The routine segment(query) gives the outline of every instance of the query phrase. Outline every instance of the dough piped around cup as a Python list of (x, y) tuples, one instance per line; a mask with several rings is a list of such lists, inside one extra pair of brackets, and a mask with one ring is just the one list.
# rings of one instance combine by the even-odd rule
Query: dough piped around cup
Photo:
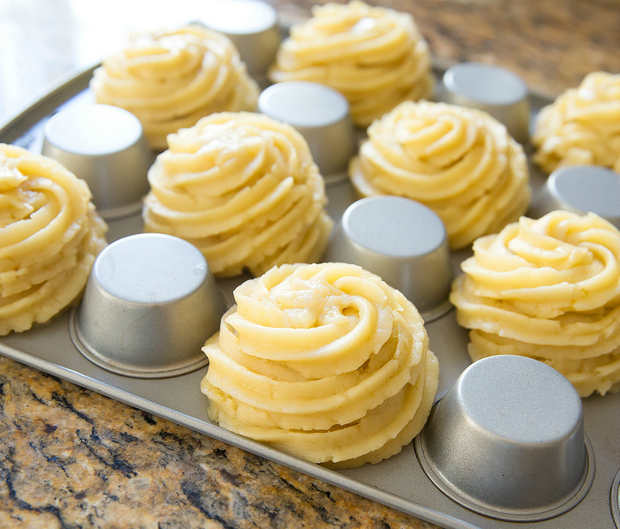
[(533, 160), (549, 174), (559, 167), (570, 165), (600, 165), (620, 172), (620, 74), (612, 74), (604, 72), (595, 72), (587, 75), (579, 87), (567, 90), (552, 103), (541, 110), (536, 120), (532, 141), (537, 149)]
[(516, 220), (527, 210), (531, 194), (526, 157), (521, 146), (507, 132), (503, 125), (486, 113), (478, 110), (440, 103), (422, 102), (404, 102), (368, 127), (368, 138), (361, 146), (358, 155), (350, 163), (349, 176), (358, 193), (363, 196), (384, 195), (398, 195), (418, 201), (432, 209), (444, 221), (451, 249), (458, 249), (468, 246), (479, 236), (497, 232), (507, 224)]
[(0, 335), (29, 330), (33, 324), (46, 322), (79, 297), (86, 283), (95, 258), (106, 245), (105, 234), (108, 226), (96, 213), (88, 186), (56, 161), (15, 146), (0, 144)]
[(209, 360), (209, 370), (202, 382), (201, 389), (209, 398), (208, 416), (223, 427), (313, 462), (341, 468), (351, 468), (378, 462), (399, 452), (422, 428), (430, 411), (438, 385), (438, 362), (428, 347), (428, 338), (418, 311), (400, 292), (390, 287), (377, 276), (351, 264), (325, 263), (306, 265), (285, 265), (273, 268), (261, 277), (245, 282), (234, 291), (236, 305), (223, 316), (219, 333), (207, 341), (203, 349)]
[(560, 210), (549, 213), (536, 221), (522, 216), (519, 222), (508, 225), (498, 234), (480, 238), (473, 245), (474, 255), (460, 264), (464, 273), (454, 281), (450, 298), (457, 310), (457, 319), (460, 325), (470, 329), (469, 354), (474, 361), (491, 355), (504, 354), (521, 355), (543, 361), (563, 374), (575, 387), (582, 398), (596, 392), (602, 395), (620, 389), (620, 230), (591, 212), (583, 216)]
[(259, 92), (258, 84), (250, 78), (235, 46), (226, 36), (195, 24), (174, 30), (137, 34), (126, 48), (106, 58), (100, 68), (96, 69), (90, 85), (98, 103), (118, 106), (132, 113), (140, 120), (151, 149), (162, 150), (166, 148), (166, 136), (182, 128), (191, 127), (201, 118), (216, 112), (231, 111), (255, 111)]
[(260, 114), (240, 112), (215, 114), (202, 119), (193, 128), (183, 129), (168, 137), (169, 149), (159, 155), (148, 174), (151, 190), (145, 200), (143, 212), (145, 231), (164, 233), (182, 238), (195, 245), (204, 255), (212, 272), (218, 276), (236, 276), (247, 270), (257, 277), (274, 266), (286, 263), (313, 262), (319, 260), (325, 248), (333, 223), (325, 211), (326, 197), (324, 180), (312, 158), (307, 142), (293, 127)]
[(284, 40), (277, 53), (276, 62), (268, 75), (273, 82), (290, 81), (311, 81), (327, 85), (341, 92), (349, 102), (352, 119), (356, 125), (365, 127), (404, 100), (417, 100), (430, 96), (434, 84), (429, 50), (411, 15), (380, 7), (371, 7), (361, 1), (353, 1), (346, 5), (330, 3), (313, 9), (312, 18), (291, 28), (290, 37)]

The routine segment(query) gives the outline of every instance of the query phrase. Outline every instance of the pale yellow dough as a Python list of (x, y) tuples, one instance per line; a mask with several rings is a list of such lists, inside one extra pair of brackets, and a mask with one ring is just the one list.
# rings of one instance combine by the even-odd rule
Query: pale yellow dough
[(537, 118), (532, 141), (537, 149), (533, 160), (550, 174), (558, 167), (572, 165), (597, 165), (610, 168), (620, 173), (620, 74), (611, 74), (603, 72), (595, 72), (586, 76), (579, 87), (568, 90), (556, 99), (554, 103), (542, 109)]
[(582, 216), (564, 211), (554, 211), (537, 220), (522, 217), (519, 221), (504, 228), (500, 234), (480, 238), (473, 244), (474, 255), (461, 264), (463, 272), (454, 282), (449, 300), (456, 306), (459, 325), (471, 329), (469, 351), (473, 360), (497, 354), (512, 354), (530, 357), (544, 362), (558, 370), (572, 382), (581, 396), (585, 397), (595, 392), (602, 394), (620, 389), (620, 232), (614, 226), (592, 213)]
[(371, 7), (361, 1), (353, 1), (346, 5), (330, 3), (313, 9), (313, 17), (307, 21), (293, 26), (289, 36), (281, 45), (274, 65), (270, 72), (270, 79), (275, 82), (299, 80), (316, 82), (327, 85), (341, 92), (350, 103), (352, 117), (355, 124), (365, 127), (404, 100), (418, 100), (429, 96), (432, 92), (434, 81), (431, 71), (431, 61), (427, 44), (417, 28), (411, 15), (380, 7)]
[(507, 224), (516, 220), (527, 210), (531, 195), (526, 157), (521, 146), (507, 132), (505, 127), (485, 112), (446, 104), (423, 101), (418, 103), (404, 102), (368, 127), (368, 139), (362, 144), (358, 155), (350, 163), (349, 176), (358, 193), (363, 196), (394, 195), (406, 197), (422, 203), (434, 210), (445, 224), (451, 249), (458, 249), (468, 246), (479, 236), (497, 232)]
[(12, 331), (20, 332), (30, 329), (33, 324), (46, 322), (77, 298), (85, 285), (94, 259), (105, 246), (106, 224), (96, 214), (87, 184), (76, 177), (56, 161), (11, 145), (0, 144), (0, 335), (5, 335)]
[(313, 262), (320, 259), (333, 224), (325, 210), (326, 198), (324, 181), (312, 159), (307, 143), (301, 135), (290, 126), (263, 115), (242, 112), (214, 114), (201, 120), (193, 127), (168, 136), (169, 149), (160, 155), (148, 173), (151, 191), (146, 197), (143, 212), (146, 231), (170, 234), (191, 242), (203, 253), (212, 272), (220, 277), (238, 275), (247, 269), (254, 275), (260, 275), (272, 267), (284, 263)]
[(209, 398), (209, 417), (229, 430), (269, 444), (313, 462), (348, 468), (374, 463), (398, 453), (422, 428), (433, 404), (438, 382), (438, 362), (428, 347), (428, 340), (422, 319), (411, 302), (376, 276), (355, 265), (336, 263), (285, 265), (274, 268), (259, 278), (245, 282), (234, 291), (236, 304), (222, 319), (220, 330), (203, 348), (209, 359), (209, 370), (202, 383), (202, 390)]
[(229, 111), (252, 111), (256, 109), (259, 88), (255, 81), (250, 78), (234, 44), (223, 35), (200, 26), (192, 25), (175, 30), (154, 32), (137, 35), (126, 48), (106, 58), (100, 68), (96, 69), (90, 86), (96, 96), (97, 102), (121, 107), (134, 114), (142, 123), (146, 137), (153, 149), (162, 150), (166, 148), (166, 136), (182, 128), (193, 126), (200, 118), (216, 112)]

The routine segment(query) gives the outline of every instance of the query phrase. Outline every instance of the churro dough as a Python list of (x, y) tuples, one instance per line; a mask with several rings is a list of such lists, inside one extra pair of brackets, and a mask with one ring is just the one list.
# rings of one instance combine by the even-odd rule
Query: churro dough
[(164, 233), (180, 237), (194, 244), (204, 255), (212, 272), (219, 276), (232, 276), (240, 274), (246, 269), (254, 275), (260, 275), (273, 266), (285, 263), (314, 262), (322, 256), (333, 223), (325, 211), (326, 198), (324, 181), (312, 159), (307, 143), (301, 135), (290, 126), (263, 115), (243, 112), (214, 114), (201, 120), (193, 128), (183, 129), (168, 137), (169, 149), (158, 156), (148, 175), (152, 191), (146, 196), (143, 212), (146, 231)]
[(371, 7), (360, 1), (352, 1), (348, 5), (330, 4), (313, 8), (313, 17), (307, 21), (293, 26), (289, 37), (281, 45), (278, 51), (275, 64), (270, 71), (270, 79), (275, 82), (299, 80), (316, 82), (327, 85), (341, 92), (350, 103), (352, 118), (356, 125), (365, 127), (404, 100), (418, 100), (431, 94), (434, 82), (431, 71), (431, 61), (427, 44), (417, 28), (411, 15), (380, 7)]
[(358, 193), (363, 196), (382, 195), (394, 195), (406, 197), (422, 203), (434, 210), (445, 224), (451, 249), (465, 248), (481, 235), (497, 232), (507, 224), (516, 220), (528, 207), (531, 195), (526, 157), (521, 146), (507, 132), (505, 127), (485, 112), (447, 104), (422, 101), (418, 103), (404, 102), (368, 127), (368, 139), (361, 145), (359, 153), (350, 163), (349, 176)]
[(581, 396), (585, 397), (596, 391), (601, 394), (620, 389), (620, 233), (614, 226), (592, 213), (581, 216), (565, 211), (554, 211), (535, 221), (525, 217), (503, 229), (500, 234), (480, 238), (473, 244), (474, 256), (464, 261), (461, 266), (464, 273), (454, 281), (450, 300), (456, 306), (459, 325), (471, 329), (469, 351), (473, 360), (497, 354), (511, 354), (527, 356), (544, 362), (558, 370), (572, 382)]
[(223, 427), (314, 462), (349, 468), (378, 462), (399, 452), (422, 428), (433, 404), (438, 382), (438, 362), (428, 347), (428, 340), (422, 319), (411, 302), (376, 276), (355, 265), (338, 263), (283, 265), (241, 285), (234, 292), (236, 304), (222, 319), (220, 332), (209, 340), (203, 349), (209, 359), (209, 370), (202, 383), (202, 390), (209, 398), (209, 417)]
[(193, 126), (201, 117), (223, 111), (252, 111), (256, 108), (259, 89), (255, 81), (250, 78), (236, 48), (228, 38), (218, 33), (196, 25), (190, 25), (176, 30), (154, 32), (137, 35), (126, 48), (106, 58), (102, 66), (95, 71), (91, 83), (97, 102), (121, 107), (136, 115), (141, 122), (150, 145), (153, 149), (162, 150), (166, 148), (166, 136), (182, 128)]
[(537, 149), (533, 160), (550, 174), (559, 167), (569, 165), (598, 165), (610, 168), (620, 173), (620, 74), (611, 74), (603, 72), (595, 72), (586, 76), (579, 87), (568, 90), (556, 99), (554, 103), (542, 109), (538, 115), (532, 140)]
[(11, 145), (0, 144), (0, 335), (5, 335), (12, 331), (20, 332), (30, 329), (33, 324), (46, 322), (78, 297), (86, 283), (94, 259), (105, 246), (106, 224), (96, 214), (86, 182), (77, 178), (58, 162)]

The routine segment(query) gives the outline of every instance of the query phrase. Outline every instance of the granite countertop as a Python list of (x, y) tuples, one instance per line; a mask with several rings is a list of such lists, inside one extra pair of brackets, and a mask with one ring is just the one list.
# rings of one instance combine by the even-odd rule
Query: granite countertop
[[(384, 527), (434, 527), (414, 518), (102, 396), (0, 356), (0, 527), (158, 527), (162, 528), (191, 527), (226, 528), (241, 527)], [(587, 73), (597, 70), (620, 72), (620, 2), (614, 0), (369, 0), (370, 4), (383, 5), (412, 13), (436, 60), (449, 63), (470, 60), (494, 63), (520, 73), (532, 89), (552, 96), (578, 84)], [(58, 76), (90, 59), (81, 55), (84, 32), (74, 18), (59, 25), (53, 19), (58, 12), (69, 9), (70, 2), (49, 3), (43, 0), (5, 0), (0, 8), (0, 122), (30, 101)], [(307, 0), (271, 0), (286, 22), (307, 18), (314, 2)], [(122, 2), (110, 2), (122, 18)], [(22, 29), (33, 46), (23, 47)]]

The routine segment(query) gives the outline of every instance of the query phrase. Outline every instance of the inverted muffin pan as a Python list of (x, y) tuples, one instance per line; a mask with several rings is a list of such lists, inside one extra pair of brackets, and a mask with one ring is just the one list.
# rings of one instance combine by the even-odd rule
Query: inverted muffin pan
[[(174, 337), (186, 332), (164, 300), (132, 299), (132, 280), (144, 279), (134, 265), (141, 262), (129, 242), (144, 243), (144, 237), (129, 239), (111, 250), (120, 260), (130, 255), (129, 277), (119, 283), (107, 276), (104, 261), (92, 274), (83, 304), (21, 334), (13, 333), (0, 339), (0, 353), (8, 357), (284, 465), (438, 525), (450, 528), (518, 527), (521, 521), (543, 528), (585, 527), (592, 528), (620, 528), (620, 393), (579, 399), (564, 379), (541, 363), (515, 357), (498, 357), (472, 365), (467, 352), (468, 332), (457, 325), (454, 310), (446, 310), (447, 285), (471, 250), (450, 253), (445, 250), (441, 229), (420, 242), (421, 250), (370, 235), (367, 229), (356, 232), (356, 215), (366, 207), (375, 218), (392, 209), (406, 218), (419, 216), (432, 225), (431, 212), (395, 208), (386, 200), (350, 207), (357, 200), (344, 172), (327, 176), (328, 211), (337, 224), (332, 236), (337, 245), (329, 248), (342, 260), (368, 260), (361, 265), (392, 275), (403, 291), (407, 290), (407, 266), (428, 283), (426, 291), (411, 287), (410, 297), (421, 296), (419, 303), (425, 306), (429, 344), (441, 363), (437, 403), (423, 432), (399, 454), (381, 463), (347, 471), (329, 470), (222, 429), (207, 418), (207, 399), (200, 391), (200, 382), (207, 370), (200, 357), (188, 357), (181, 367), (168, 358), (155, 355), (151, 367), (135, 339), (123, 342), (113, 318), (104, 322), (111, 327), (100, 329), (97, 322), (110, 316), (96, 310), (105, 297), (112, 310), (149, 311), (136, 303), (155, 303), (172, 322), (169, 347), (175, 347)], [(46, 122), (58, 111), (93, 101), (88, 86), (94, 67), (69, 78), (0, 129), (0, 142), (16, 144), (39, 154), (43, 148)], [(232, 290), (249, 276), (217, 281), (215, 289), (203, 268), (203, 276), (173, 288), (169, 299), (198, 297), (206, 319), (216, 321), (225, 307), (233, 304)], [(108, 243), (143, 232), (141, 215), (128, 208), (125, 216), (110, 215)], [(556, 190), (545, 188), (546, 177), (530, 166), (537, 216), (559, 204)], [(532, 116), (551, 100), (529, 93), (527, 100)], [(162, 332), (162, 325), (153, 319), (144, 332)], [(539, 383), (523, 387), (523, 377), (534, 377)], [(571, 203), (574, 192), (562, 193), (562, 203)], [(170, 337), (163, 336), (150, 343), (155, 350), (158, 343)], [(436, 78), (441, 80), (446, 69), (436, 68)], [(448, 93), (445, 86), (438, 86), (437, 95)], [(148, 371), (148, 377), (131, 376)], [(579, 199), (572, 208), (579, 210)]]

